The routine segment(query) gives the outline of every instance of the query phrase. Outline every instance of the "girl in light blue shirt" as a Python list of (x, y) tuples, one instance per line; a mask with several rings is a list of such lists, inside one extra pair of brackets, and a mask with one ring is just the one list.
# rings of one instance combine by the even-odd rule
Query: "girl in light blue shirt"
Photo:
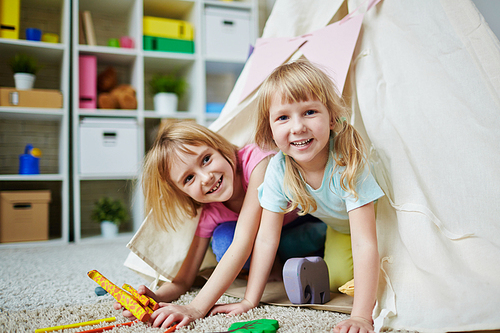
[(361, 136), (347, 121), (349, 111), (337, 93), (331, 79), (322, 71), (307, 61), (300, 60), (278, 67), (261, 86), (258, 99), (258, 121), (255, 140), (260, 147), (266, 149), (280, 149), (279, 153), (272, 158), (267, 168), (263, 184), (259, 188), (259, 200), (263, 209), (261, 222), (253, 249), (251, 265), (259, 265), (259, 269), (251, 270), (244, 300), (240, 303), (222, 306), (211, 312), (241, 313), (257, 305), (263, 292), (279, 242), (284, 213), (299, 208), (301, 213), (314, 215), (324, 221), (329, 227), (325, 248), (325, 260), (329, 269), (331, 290), (335, 292), (338, 286), (354, 278), (355, 291), (351, 318), (336, 325), (334, 332), (373, 332), (372, 312), (375, 304), (379, 272), (379, 258), (376, 232), (374, 203), (383, 193), (371, 174), (365, 156), (365, 148)]

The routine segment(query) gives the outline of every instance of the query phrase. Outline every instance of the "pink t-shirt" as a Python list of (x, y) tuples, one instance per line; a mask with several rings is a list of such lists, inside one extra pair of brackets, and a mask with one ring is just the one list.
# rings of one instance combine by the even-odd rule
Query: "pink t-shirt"
[[(237, 221), (239, 214), (232, 211), (221, 202), (216, 202), (212, 203), (204, 204), (201, 214), (198, 226), (196, 231), (196, 235), (203, 238), (208, 238), (212, 237), (213, 232), (217, 225), (226, 222), (233, 221)], [(245, 191), (247, 190), (250, 177), (253, 170), (265, 157), (276, 154), (274, 152), (261, 150), (256, 144), (250, 144), (245, 146), (238, 151), (238, 167), (242, 170), (243, 180), (243, 187)], [(285, 215), (284, 224), (288, 223), (294, 220), (297, 216), (296, 211)]]

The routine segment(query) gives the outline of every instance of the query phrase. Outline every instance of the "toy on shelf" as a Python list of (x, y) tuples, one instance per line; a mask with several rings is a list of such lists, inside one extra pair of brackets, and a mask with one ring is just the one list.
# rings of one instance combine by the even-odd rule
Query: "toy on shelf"
[(112, 67), (108, 67), (97, 76), (97, 88), (99, 93), (98, 95), (97, 106), (102, 109), (128, 109), (130, 110), (137, 109), (137, 101), (135, 89), (129, 84), (117, 84), (117, 75), (116, 70)]
[(39, 160), (42, 154), (40, 148), (35, 148), (30, 144), (26, 144), (24, 154), (19, 155), (19, 174), (40, 174), (39, 165)]
[(286, 261), (283, 270), (283, 280), (286, 292), (289, 299), (293, 304), (324, 304), (330, 300), (330, 290), (328, 268), (324, 260), (320, 257), (307, 257), (303, 258), (291, 258)]
[[(143, 322), (147, 322), (154, 310), (158, 309), (158, 304), (154, 300), (147, 296), (137, 298), (128, 292), (121, 289), (106, 278), (96, 270), (92, 270), (86, 274), (96, 282), (110, 294), (124, 307), (128, 310), (139, 320)], [(130, 285), (126, 285), (125, 289), (133, 290), (134, 294), (139, 294)], [(147, 299), (147, 304), (144, 304), (140, 301)]]

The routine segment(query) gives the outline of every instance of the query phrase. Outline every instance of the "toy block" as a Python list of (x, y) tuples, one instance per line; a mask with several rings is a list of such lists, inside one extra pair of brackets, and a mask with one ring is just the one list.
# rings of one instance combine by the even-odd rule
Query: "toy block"
[(147, 310), (140, 302), (131, 295), (118, 287), (102, 275), (96, 270), (89, 271), (87, 274), (90, 278), (96, 282), (109, 293), (124, 307), (128, 310), (138, 319), (143, 322), (147, 322), (150, 318), (152, 311), (151, 309)]

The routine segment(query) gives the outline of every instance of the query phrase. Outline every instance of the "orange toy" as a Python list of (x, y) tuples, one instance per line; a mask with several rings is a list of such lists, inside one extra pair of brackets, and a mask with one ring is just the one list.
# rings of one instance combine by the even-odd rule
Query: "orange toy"
[[(128, 310), (138, 319), (143, 322), (147, 322), (154, 310), (158, 308), (158, 304), (151, 298), (145, 295), (139, 295), (131, 286), (124, 284), (125, 289), (133, 290), (131, 294), (126, 291), (121, 289), (106, 278), (96, 270), (92, 270), (86, 274), (96, 282), (110, 294), (124, 307)], [(140, 297), (133, 297), (134, 294)]]

